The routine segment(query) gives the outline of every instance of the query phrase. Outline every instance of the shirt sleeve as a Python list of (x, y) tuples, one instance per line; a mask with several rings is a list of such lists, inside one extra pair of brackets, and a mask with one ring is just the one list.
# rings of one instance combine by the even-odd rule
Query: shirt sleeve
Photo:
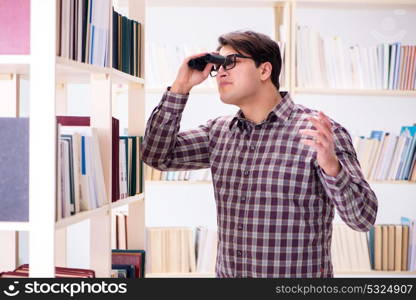
[(162, 171), (173, 170), (188, 170), (205, 168), (209, 168), (209, 132), (212, 122), (210, 119), (206, 125), (202, 125), (195, 129), (181, 132), (179, 132), (182, 113), (185, 107), (189, 94), (183, 95), (170, 92), (168, 87), (160, 102), (153, 111), (147, 123), (142, 146), (142, 158), (144, 162), (152, 167)]
[(334, 203), (341, 218), (348, 226), (357, 231), (368, 231), (375, 222), (377, 213), (378, 205), (377, 197), (363, 176), (360, 165), (349, 134), (345, 128), (341, 127), (337, 127), (334, 131), (334, 135), (335, 151), (341, 165), (341, 171), (334, 177), (327, 174), (318, 165), (318, 174), (326, 192), (329, 197)]

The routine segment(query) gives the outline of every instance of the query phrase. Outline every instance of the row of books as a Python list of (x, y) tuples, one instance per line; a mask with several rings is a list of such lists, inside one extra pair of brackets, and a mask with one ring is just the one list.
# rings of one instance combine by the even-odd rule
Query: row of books
[(216, 254), (217, 248), (217, 234), (215, 229), (211, 229), (200, 226), (195, 229), (191, 227), (148, 227), (147, 232), (149, 259), (147, 267), (150, 273), (188, 273), (192, 272), (207, 273), (214, 273), (215, 269)]
[(354, 137), (353, 143), (356, 150), (358, 159), (362, 168), (363, 175), (370, 180), (403, 180), (416, 181), (416, 125), (412, 126), (401, 126), (400, 135), (396, 135), (389, 132), (377, 131), (372, 131), (370, 137), (358, 136)]
[(112, 2), (111, 0), (94, 1), (90, 0), (57, 0), (57, 54), (59, 56), (82, 62), (105, 67), (109, 67), (109, 47), (110, 41), (109, 37), (110, 27), (110, 14)]
[(211, 170), (209, 169), (204, 169), (188, 171), (161, 171), (157, 169), (151, 167), (145, 164), (146, 180), (149, 181), (188, 181), (192, 182), (199, 181), (212, 181)]
[(113, 26), (112, 63), (114, 68), (137, 77), (141, 77), (141, 23), (127, 18), (118, 13), (112, 9)]
[[(141, 76), (140, 67), (141, 53), (140, 49), (141, 41), (141, 24), (117, 13), (112, 6), (112, 0), (106, 0), (96, 1), (88, 0), (57, 0), (57, 55), (66, 58), (77, 61), (104, 67), (110, 67), (110, 45), (112, 45), (112, 67), (134, 76)], [(111, 19), (112, 21), (112, 40), (111, 42), (110, 33)]]
[(415, 268), (410, 264), (409, 257), (414, 256), (414, 253), (409, 252), (409, 226), (405, 225), (400, 225), (386, 224), (384, 225), (375, 225), (370, 231), (369, 237), (370, 253), (370, 258), (373, 269), (387, 271), (403, 271), (412, 270)]
[(98, 137), (96, 128), (88, 127), (59, 126), (60, 137), (58, 147), (58, 165), (57, 188), (57, 220), (70, 216), (79, 212), (94, 209), (102, 206), (107, 203), (107, 198)]
[(296, 80), (297, 87), (311, 87), (351, 89), (407, 90), (416, 90), (416, 45), (403, 45), (399, 42), (389, 44), (385, 43), (370, 47), (363, 47), (359, 45), (346, 46), (340, 36), (325, 37), (316, 31), (305, 25), (297, 25), (296, 64), (297, 75)]
[(111, 272), (110, 277), (115, 278), (144, 278), (146, 273), (145, 266), (146, 268), (146, 251), (142, 250), (125, 250), (113, 249), (111, 258), (112, 268)]
[[(124, 250), (112, 249), (111, 259), (112, 267), (110, 274), (110, 277), (121, 278), (144, 278), (145, 276), (146, 252), (143, 250)], [(55, 278), (95, 278), (95, 271), (90, 269), (73, 268), (63, 267), (55, 267)], [(29, 277), (29, 264), (24, 264), (12, 271), (8, 271), (0, 272), (0, 278), (22, 278)]]
[(344, 224), (334, 224), (333, 229), (331, 251), (332, 261), (335, 272), (352, 271), (368, 271), (372, 270), (381, 271), (416, 271), (416, 231), (415, 220), (411, 220), (403, 217), (400, 224), (378, 224), (372, 227), (367, 236), (367, 233), (356, 231)]
[[(80, 212), (100, 207), (108, 203), (104, 179), (100, 146), (97, 129), (90, 127), (90, 117), (57, 116), (59, 141), (58, 146), (57, 212), (56, 216), (58, 220)], [(119, 120), (112, 118), (112, 183), (111, 202), (141, 193), (143, 189), (143, 162), (140, 155), (140, 150), (142, 138), (135, 136), (119, 136)]]

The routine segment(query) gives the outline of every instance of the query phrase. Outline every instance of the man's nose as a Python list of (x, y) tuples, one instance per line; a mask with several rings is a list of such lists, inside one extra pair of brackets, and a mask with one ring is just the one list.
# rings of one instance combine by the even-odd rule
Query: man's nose
[(218, 71), (218, 75), (221, 77), (227, 76), (228, 74), (227, 70), (224, 69), (223, 65), (221, 65)]

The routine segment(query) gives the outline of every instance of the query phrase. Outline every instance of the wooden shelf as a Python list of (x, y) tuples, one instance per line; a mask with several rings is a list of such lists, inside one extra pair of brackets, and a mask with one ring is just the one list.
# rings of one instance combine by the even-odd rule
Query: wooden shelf
[(213, 273), (199, 273), (193, 272), (195, 273), (148, 273), (144, 276), (147, 278), (215, 278), (215, 274)]
[(83, 211), (74, 215), (64, 218), (60, 220), (55, 223), (55, 229), (63, 228), (80, 222), (91, 218), (97, 215), (103, 214), (108, 212), (109, 206), (108, 204), (98, 208), (87, 211)]
[(416, 271), (378, 271), (372, 270), (370, 271), (346, 271), (334, 272), (334, 277), (416, 277)]
[(101, 74), (111, 76), (113, 83), (117, 83), (126, 84), (133, 83), (144, 84), (144, 79), (136, 77), (131, 75), (112, 68), (104, 67), (97, 66), (80, 62), (65, 58), (61, 57), (56, 57), (56, 73), (57, 81), (65, 81), (73, 83), (89, 83), (92, 74)]
[(0, 222), (0, 231), (29, 231), (30, 227), (30, 223), (28, 222)]
[[(217, 94), (219, 93), (217, 87), (196, 87), (191, 90), (190, 94)], [(157, 88), (146, 88), (145, 91), (146, 93), (155, 94), (161, 94), (165, 92), (167, 87), (161, 87)], [(280, 90), (282, 91), (286, 91), (289, 89), (285, 87), (281, 87)]]
[(140, 201), (144, 201), (144, 194), (139, 194), (123, 199), (118, 200), (118, 201), (107, 204), (99, 208), (88, 211), (84, 211), (76, 214), (72, 216), (64, 218), (56, 222), (55, 227), (56, 229), (66, 227), (80, 222), (93, 217), (100, 214), (107, 213), (112, 209)]
[(144, 194), (138, 194), (134, 196), (133, 196), (113, 202), (110, 204), (110, 208), (112, 209), (126, 205), (137, 202), (141, 202), (144, 201)]
[(212, 181), (173, 181), (169, 181), (159, 180), (161, 181), (153, 180), (149, 180), (145, 181), (146, 184), (157, 185), (208, 185), (206, 184), (212, 185)]
[(29, 69), (30, 63), (30, 55), (0, 55), (0, 74), (6, 74), (11, 73), (15, 74), (28, 75), (29, 73), (30, 67)]
[(287, 2), (294, 2), (302, 4), (303, 3), (323, 3), (327, 5), (340, 3), (343, 4), (368, 4), (383, 5), (387, 4), (392, 5), (407, 4), (411, 5), (415, 5), (416, 3), (414, 0), (396, 0), (398, 1), (392, 0), (287, 0)]
[(373, 180), (369, 180), (368, 183), (375, 184), (391, 184), (395, 185), (399, 184), (412, 185), (416, 184), (416, 182), (415, 181), (399, 180), (387, 180), (381, 181)]
[(302, 88), (298, 87), (293, 91), (297, 94), (328, 94), (351, 95), (374, 96), (389, 96), (412, 97), (416, 97), (416, 90), (411, 90), (407, 91), (401, 90), (387, 90), (365, 89), (338, 89), (326, 88), (328, 89), (322, 88)]
[[(190, 92), (190, 94), (217, 94), (218, 92), (217, 87), (194, 87)], [(161, 94), (165, 92), (167, 87), (166, 85), (166, 87), (152, 88), (146, 88), (145, 91), (147, 93), (157, 94)]]

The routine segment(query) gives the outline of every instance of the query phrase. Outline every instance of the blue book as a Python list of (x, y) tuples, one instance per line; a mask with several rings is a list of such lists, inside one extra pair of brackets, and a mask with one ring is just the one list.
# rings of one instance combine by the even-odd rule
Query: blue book
[(374, 226), (372, 226), (369, 231), (369, 249), (370, 259), (371, 269), (374, 269), (374, 238), (375, 230)]
[(25, 222), (29, 221), (29, 118), (0, 118), (0, 136), (1, 140), (0, 147), (0, 221), (7, 222)]
[(135, 275), (135, 267), (134, 265), (124, 264), (112, 264), (112, 270), (125, 270), (127, 275), (126, 278), (136, 278)]
[(401, 130), (401, 134), (402, 133), (407, 129), (409, 133), (412, 138), (410, 145), (407, 150), (406, 153), (404, 162), (402, 167), (403, 167), (399, 177), (400, 180), (407, 180), (409, 173), (413, 156), (415, 152), (416, 144), (416, 126), (403, 126)]
[(371, 130), (370, 138), (372, 139), (376, 139), (380, 141), (382, 141), (384, 134), (384, 132), (382, 131), (377, 131), (373, 130), (372, 132)]
[(405, 160), (407, 151), (410, 146), (412, 139), (410, 136), (406, 136), (406, 138), (402, 153), (401, 152), (401, 157), (400, 159), (398, 168), (395, 176), (395, 180), (399, 180), (400, 179), (400, 175), (402, 171), (404, 162)]
[(407, 270), (411, 270), (413, 260), (415, 260), (415, 258), (412, 253), (412, 251), (415, 246), (412, 241), (412, 237), (415, 233), (414, 231), (415, 227), (414, 226), (415, 220), (412, 220), (406, 217), (401, 217), (401, 224), (409, 227), (409, 231), (408, 244), (409, 242), (408, 249), (408, 263)]
[(398, 79), (400, 70), (399, 69), (400, 65), (399, 67), (401, 52), (401, 43), (399, 42), (395, 44), (397, 45), (396, 53), (396, 58), (394, 74), (393, 89), (396, 90), (398, 89)]

